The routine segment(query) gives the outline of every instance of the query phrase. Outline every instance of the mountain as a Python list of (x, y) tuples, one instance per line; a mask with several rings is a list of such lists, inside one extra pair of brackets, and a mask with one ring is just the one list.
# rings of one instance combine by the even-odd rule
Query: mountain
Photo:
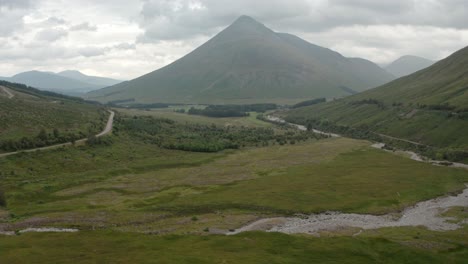
[(89, 76), (84, 74), (78, 71), (74, 70), (66, 70), (68, 71), (63, 71), (56, 74), (58, 75), (76, 80), (94, 85), (99, 86), (105, 87), (115, 85), (123, 81), (103, 77)]
[[(324, 126), (328, 128), (353, 129), (363, 132), (379, 133), (402, 139), (414, 141), (437, 148), (445, 148), (456, 149), (468, 153), (468, 48), (468, 46), (430, 67), (366, 92), (331, 102), (293, 110), (287, 113), (287, 120), (304, 124), (312, 122), (317, 126)], [(468, 154), (466, 158), (468, 162)]]
[(89, 93), (88, 98), (105, 102), (130, 99), (143, 103), (159, 102), (172, 103), (212, 103), (283, 102), (301, 101), (305, 98), (328, 97), (341, 97), (360, 92), (392, 80), (394, 77), (373, 63), (360, 59), (349, 59), (331, 50), (307, 42), (293, 35), (276, 33), (250, 17), (243, 16), (213, 38), (186, 56), (165, 67), (130, 81)]
[(27, 72), (20, 73), (9, 78), (0, 78), (2, 80), (18, 83), (21, 83), (33, 87), (44, 90), (52, 91), (64, 94), (73, 95), (80, 95), (90, 91), (99, 89), (111, 85), (113, 85), (120, 82), (120, 81), (107, 78), (88, 76), (76, 71), (65, 71), (57, 74), (52, 72), (29, 71)]
[(64, 93), (74, 93), (85, 92), (96, 89), (98, 89), (101, 87), (95, 85), (83, 82), (78, 80), (72, 79), (65, 77), (52, 73), (36, 71), (30, 71), (28, 72), (20, 73), (9, 78), (10, 81), (23, 84), (44, 90), (48, 90), (53, 91)]
[(401, 77), (406, 76), (428, 67), (434, 64), (434, 61), (429, 60), (421, 57), (415, 56), (407, 55), (400, 58), (393, 62), (385, 68), (387, 71), (397, 77)]

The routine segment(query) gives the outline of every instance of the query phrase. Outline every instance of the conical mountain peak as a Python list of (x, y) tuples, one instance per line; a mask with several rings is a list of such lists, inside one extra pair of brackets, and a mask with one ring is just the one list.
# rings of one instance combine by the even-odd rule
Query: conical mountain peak
[(236, 20), (233, 24), (248, 24), (255, 25), (262, 24), (256, 20), (255, 19), (251, 17), (246, 15), (242, 15), (237, 19)]
[(275, 33), (270, 29), (268, 28), (263, 24), (251, 17), (243, 15), (244, 16), (241, 16), (230, 25), (227, 29), (227, 30), (231, 30), (239, 32), (248, 32), (252, 33), (254, 32)]

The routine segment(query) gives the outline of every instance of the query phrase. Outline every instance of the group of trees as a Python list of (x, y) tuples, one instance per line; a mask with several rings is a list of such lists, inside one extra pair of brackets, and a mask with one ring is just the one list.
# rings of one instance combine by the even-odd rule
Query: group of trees
[(250, 146), (264, 146), (272, 144), (292, 144), (312, 138), (318, 138), (319, 136), (313, 133), (294, 130), (279, 133), (271, 128), (253, 128), (233, 126), (226, 127), (222, 127), (214, 125), (208, 125), (188, 123), (178, 123), (168, 119), (148, 117), (142, 117), (126, 118), (124, 117), (119, 119), (118, 126), (120, 131), (124, 131), (145, 141), (163, 148), (197, 152), (216, 152), (228, 149), (237, 149)]
[(354, 105), (375, 105), (381, 109), (385, 109), (385, 105), (384, 102), (380, 101), (376, 99), (362, 99), (364, 100), (354, 101), (349, 104)]
[(70, 133), (62, 134), (58, 129), (54, 129), (51, 133), (47, 132), (45, 129), (41, 129), (37, 136), (33, 137), (24, 137), (18, 140), (12, 140), (12, 139), (0, 141), (0, 149), (6, 151), (14, 151), (30, 149), (43, 147), (51, 145), (65, 143), (70, 142), (72, 143), (79, 139), (86, 137), (86, 135), (81, 132), (76, 134)]
[(96, 146), (101, 145), (108, 146), (112, 144), (113, 142), (113, 141), (112, 137), (107, 137), (109, 136), (103, 137), (97, 137), (93, 134), (90, 134), (87, 139), (86, 144), (90, 146)]
[(294, 105), (291, 108), (295, 109), (296, 108), (304, 107), (313, 105), (326, 102), (326, 98), (317, 98), (319, 99), (314, 99), (301, 102)]
[(456, 109), (456, 107), (451, 105), (448, 103), (444, 103), (442, 104), (432, 105), (428, 105), (422, 104), (418, 105), (418, 108), (431, 110), (446, 111), (455, 111)]
[(251, 104), (249, 105), (210, 105), (203, 109), (198, 109), (193, 107), (189, 109), (188, 114), (195, 115), (201, 115), (211, 117), (215, 117), (219, 118), (224, 117), (244, 117), (249, 115), (249, 112), (260, 112), (262, 113), (271, 110), (277, 109), (277, 104)]

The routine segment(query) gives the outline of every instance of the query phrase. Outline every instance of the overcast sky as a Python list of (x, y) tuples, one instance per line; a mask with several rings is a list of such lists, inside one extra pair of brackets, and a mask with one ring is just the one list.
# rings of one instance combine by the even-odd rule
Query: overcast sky
[(124, 79), (134, 78), (164, 66), (188, 53), (234, 21), (239, 15), (249, 15), (276, 31), (292, 33), (315, 44), (330, 48), (349, 57), (362, 57), (380, 64), (388, 63), (403, 55), (410, 54), (438, 60), (468, 45), (468, 1), (462, 0), (278, 0), (98, 0), (0, 0), (0, 76), (8, 77), (19, 72), (31, 70), (56, 71), (76, 69), (88, 74)]

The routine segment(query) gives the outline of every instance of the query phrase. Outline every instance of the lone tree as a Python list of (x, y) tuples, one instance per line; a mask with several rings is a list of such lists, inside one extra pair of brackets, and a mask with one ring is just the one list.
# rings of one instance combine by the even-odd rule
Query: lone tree
[(3, 190), (0, 189), (0, 207), (6, 207), (6, 205), (7, 205), (5, 196)]
[(60, 136), (60, 133), (58, 129), (56, 128), (54, 128), (53, 133), (54, 137), (57, 138)]
[(45, 140), (47, 139), (47, 132), (43, 129), (42, 128), (38, 135), (38, 137), (39, 139), (44, 141)]

